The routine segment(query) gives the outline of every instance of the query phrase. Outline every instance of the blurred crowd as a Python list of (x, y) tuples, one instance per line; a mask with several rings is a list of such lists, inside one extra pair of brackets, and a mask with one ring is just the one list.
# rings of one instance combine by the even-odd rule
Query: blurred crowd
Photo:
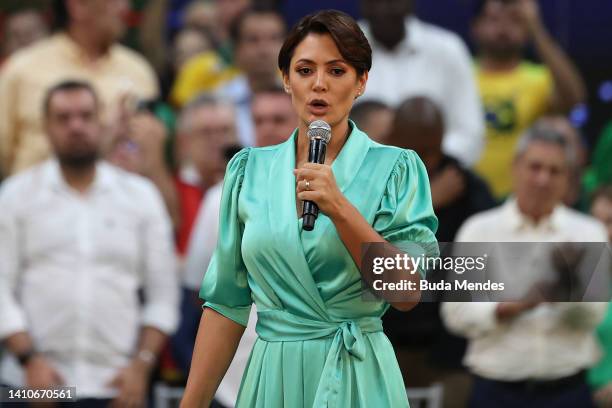
[[(201, 313), (199, 287), (216, 244), (221, 184), (228, 160), (242, 147), (275, 145), (288, 139), (298, 120), (277, 67), (277, 56), (288, 27), (287, 7), (281, 1), (233, 0), (18, 0), (1, 12), (0, 92), (0, 384), (45, 387), (76, 383), (79, 396), (93, 405), (115, 398), (132, 407), (143, 404), (154, 383), (184, 386)], [(419, 19), (410, 0), (356, 0), (361, 14), (360, 24), (372, 47), (373, 63), (365, 93), (356, 102), (350, 118), (375, 141), (417, 151), (428, 171), (434, 208), (440, 223), (436, 238), (441, 242), (611, 242), (612, 236), (612, 117), (590, 148), (568, 115), (588, 98), (582, 74), (544, 24), (537, 0), (467, 0), (473, 53), (457, 34)], [(612, 406), (612, 312), (606, 303), (564, 304), (529, 298), (517, 303), (423, 303), (408, 314), (391, 310), (384, 317), (385, 331), (394, 345), (407, 388), (443, 385), (445, 407), (491, 407), (501, 397), (512, 406), (525, 406), (536, 397), (546, 404), (562, 401), (570, 406)], [(255, 312), (216, 400), (217, 407), (233, 406), (255, 332)], [(345, 1), (329, 2), (341, 10)], [(526, 59), (529, 46), (536, 58)]]

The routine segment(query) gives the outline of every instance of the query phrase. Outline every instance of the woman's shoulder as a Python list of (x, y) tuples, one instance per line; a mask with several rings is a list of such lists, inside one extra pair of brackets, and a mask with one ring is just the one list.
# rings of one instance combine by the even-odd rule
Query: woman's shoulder
[(252, 147), (245, 147), (238, 151), (230, 160), (228, 164), (228, 169), (243, 170), (247, 163)]
[(245, 147), (235, 154), (229, 162), (227, 168), (228, 172), (243, 176), (247, 173), (257, 172), (271, 165), (274, 161), (277, 155), (281, 150), (285, 143), (261, 147)]
[(394, 146), (386, 145), (372, 141), (370, 149), (370, 160), (376, 163), (387, 163), (391, 166), (388, 175), (387, 183), (391, 185), (398, 185), (406, 182), (408, 178), (412, 179), (421, 177), (427, 174), (423, 163), (420, 157), (414, 150), (401, 148)]
[(408, 164), (414, 161), (420, 161), (418, 154), (414, 151), (410, 149), (406, 149), (394, 146), (382, 144), (375, 141), (371, 141), (371, 145), (370, 150), (375, 156), (377, 160), (382, 158), (385, 160), (394, 160), (397, 166), (400, 163)]
[(268, 154), (268, 152), (276, 152), (283, 148), (289, 142), (290, 136), (288, 139), (284, 141), (277, 144), (271, 145), (261, 146), (255, 147), (251, 147), (251, 151), (255, 154)]
[(258, 167), (262, 165), (266, 166), (271, 164), (274, 158), (280, 153), (284, 153), (284, 150), (287, 146), (288, 141), (287, 141), (274, 145), (261, 146), (255, 147), (249, 147), (242, 150), (248, 149), (249, 162), (249, 166), (256, 164)]

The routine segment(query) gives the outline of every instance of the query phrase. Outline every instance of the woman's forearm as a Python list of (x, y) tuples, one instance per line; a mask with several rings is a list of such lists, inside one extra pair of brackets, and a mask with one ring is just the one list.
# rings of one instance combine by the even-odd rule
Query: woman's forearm
[[(332, 220), (340, 237), (351, 256), (360, 269), (364, 280), (371, 285), (374, 277), (370, 270), (363, 270), (363, 250), (362, 245), (368, 243), (387, 243), (387, 241), (379, 235), (352, 204), (345, 199), (336, 212), (330, 217)], [(406, 311), (411, 309), (417, 305), (420, 300), (419, 279), (418, 273), (412, 273), (406, 270), (396, 270), (387, 272), (386, 276), (387, 280), (395, 282), (404, 281), (412, 281), (417, 289), (402, 293), (401, 301), (395, 301), (397, 297), (396, 293), (391, 296), (393, 300), (388, 300), (385, 292), (381, 293), (386, 300), (395, 308), (402, 311)], [(388, 244), (385, 251), (380, 254), (386, 257), (394, 257), (397, 255), (403, 255), (403, 252), (394, 248)]]
[(183, 398), (180, 405), (181, 408), (208, 408), (213, 398), (217, 388), (226, 372), (233, 358), (245, 328), (210, 308), (205, 308), (200, 323), (195, 343), (189, 376)]

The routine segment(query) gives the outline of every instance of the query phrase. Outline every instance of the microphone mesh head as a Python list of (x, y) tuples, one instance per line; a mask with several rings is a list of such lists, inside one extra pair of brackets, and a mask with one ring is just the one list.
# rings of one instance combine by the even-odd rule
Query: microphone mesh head
[(331, 129), (330, 125), (326, 122), (322, 120), (316, 120), (311, 122), (308, 129), (307, 136), (311, 139), (322, 139), (327, 144), (331, 138)]

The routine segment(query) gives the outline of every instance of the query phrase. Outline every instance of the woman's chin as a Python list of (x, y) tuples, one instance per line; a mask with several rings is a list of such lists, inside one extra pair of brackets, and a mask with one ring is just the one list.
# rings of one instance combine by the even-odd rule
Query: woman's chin
[(310, 123), (316, 120), (322, 120), (328, 123), (330, 123), (331, 117), (330, 119), (330, 115), (326, 112), (327, 113), (316, 113), (310, 112), (306, 115), (307, 119), (307, 122)]

